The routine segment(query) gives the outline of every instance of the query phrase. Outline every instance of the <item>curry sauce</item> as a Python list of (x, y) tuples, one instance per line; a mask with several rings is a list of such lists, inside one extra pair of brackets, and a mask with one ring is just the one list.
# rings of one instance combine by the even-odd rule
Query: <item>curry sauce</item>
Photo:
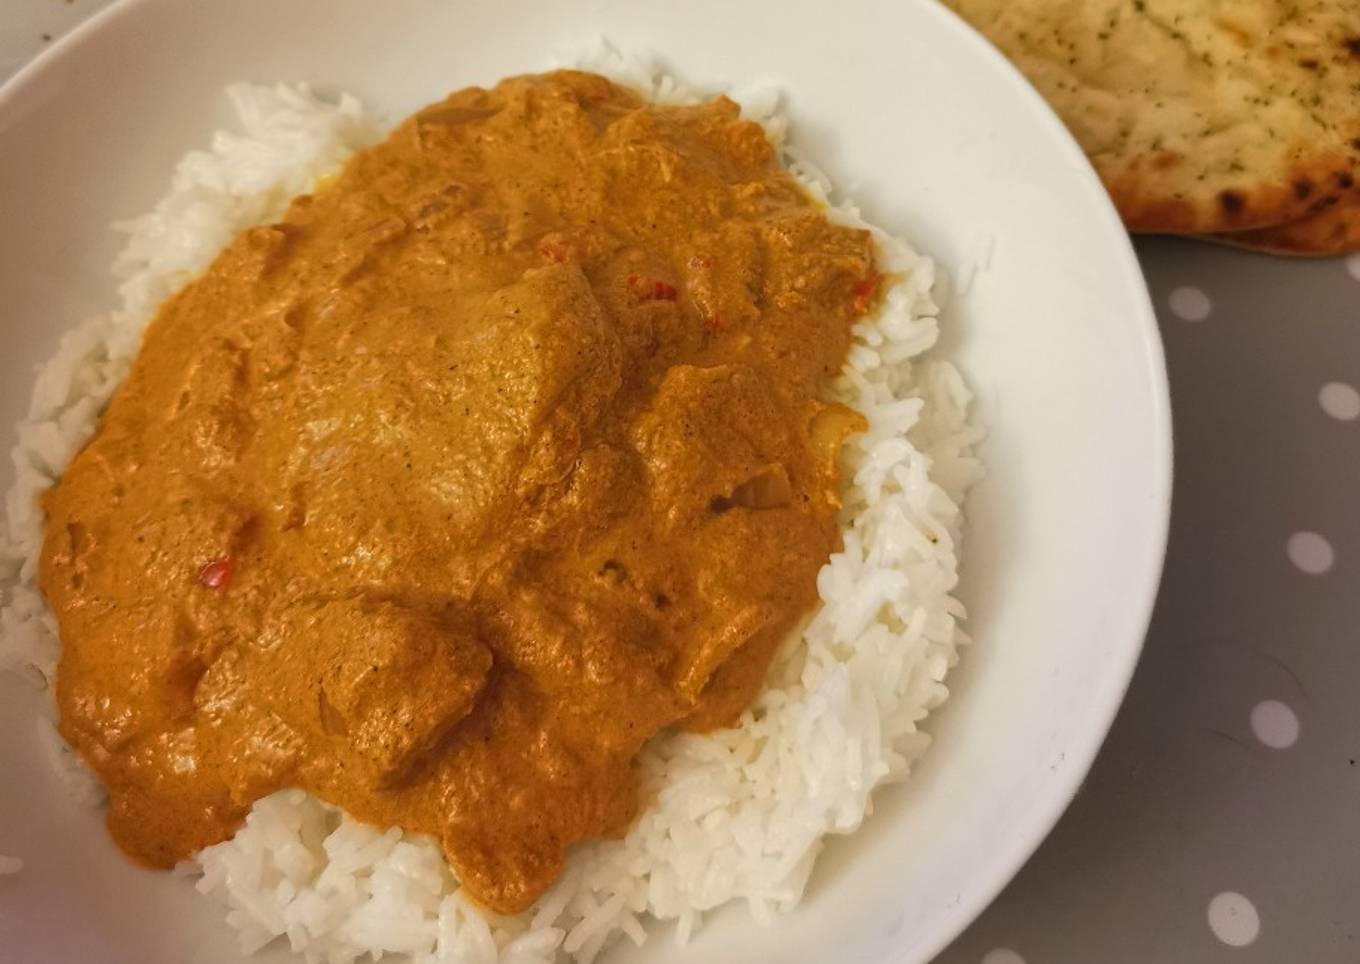
[(555, 881), (573, 842), (625, 831), (640, 805), (631, 762), (648, 738), (673, 725), (703, 730), (732, 723), (751, 701), (776, 646), (816, 601), (815, 574), (837, 544), (836, 453), (860, 417), (819, 397), (847, 354), (851, 328), (877, 283), (869, 235), (831, 224), (782, 169), (764, 133), (725, 98), (691, 107), (659, 107), (597, 76), (564, 71), (463, 90), (405, 120), (384, 142), (353, 157), (326, 188), (294, 200), (280, 222), (243, 231), (199, 278), (163, 304), (97, 432), (44, 502), (48, 520), (39, 576), (63, 637), (57, 687), (62, 730), (110, 791), (109, 830), (126, 853), (164, 868), (233, 833), (258, 797), (299, 786), (367, 821), (436, 835), (469, 893), (497, 912), (522, 910)]

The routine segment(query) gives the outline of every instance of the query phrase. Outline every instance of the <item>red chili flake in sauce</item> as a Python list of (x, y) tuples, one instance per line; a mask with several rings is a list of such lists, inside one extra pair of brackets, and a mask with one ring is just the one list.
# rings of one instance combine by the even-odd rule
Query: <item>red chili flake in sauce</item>
[(704, 320), (705, 325), (710, 331), (715, 333), (720, 332), (725, 328), (726, 324), (721, 315), (715, 313), (711, 315), (706, 316)]
[(226, 588), (230, 583), (233, 572), (233, 563), (230, 557), (224, 556), (209, 562), (200, 569), (197, 578), (199, 583), (203, 586), (210, 589), (219, 589)]
[(540, 245), (538, 252), (545, 260), (555, 263), (564, 263), (569, 258), (569, 250), (567, 246), (560, 242), (547, 241)]
[(871, 272), (867, 278), (860, 282), (852, 289), (853, 299), (853, 310), (858, 314), (866, 313), (880, 285), (881, 277), (877, 272)]
[(658, 279), (652, 278), (632, 272), (628, 277), (628, 285), (643, 299), (654, 300), (675, 301), (678, 296), (677, 289), (672, 285)]

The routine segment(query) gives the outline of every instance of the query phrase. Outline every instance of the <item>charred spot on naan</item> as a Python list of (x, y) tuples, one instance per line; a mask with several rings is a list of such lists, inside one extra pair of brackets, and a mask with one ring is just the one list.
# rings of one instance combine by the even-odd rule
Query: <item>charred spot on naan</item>
[(1210, 240), (1246, 249), (1281, 255), (1302, 256), (1329, 256), (1360, 249), (1360, 194), (1354, 193), (1343, 199), (1331, 198), (1318, 212), (1286, 224), (1238, 233), (1223, 233), (1210, 236)]

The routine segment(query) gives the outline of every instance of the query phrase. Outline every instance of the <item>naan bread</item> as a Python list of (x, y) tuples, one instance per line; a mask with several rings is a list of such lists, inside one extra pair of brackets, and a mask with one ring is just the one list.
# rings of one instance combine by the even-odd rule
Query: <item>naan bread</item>
[(1283, 255), (1316, 256), (1337, 255), (1360, 250), (1360, 198), (1351, 195), (1346, 201), (1299, 220), (1246, 232), (1213, 235), (1212, 240), (1248, 249)]
[(1304, 218), (1357, 191), (1360, 161), (1360, 0), (944, 0), (986, 35), (1024, 72), (1069, 126), (1098, 169), (1127, 225), (1134, 231), (1200, 233), (1248, 230)]

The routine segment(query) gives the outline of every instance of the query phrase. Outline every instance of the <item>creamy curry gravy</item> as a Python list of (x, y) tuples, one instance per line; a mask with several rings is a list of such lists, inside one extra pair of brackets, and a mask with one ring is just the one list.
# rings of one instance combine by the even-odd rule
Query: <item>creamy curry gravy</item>
[(368, 821), (437, 835), (470, 894), (497, 912), (521, 910), (555, 881), (572, 842), (625, 830), (640, 805), (630, 763), (645, 741), (669, 725), (707, 729), (733, 722), (754, 694), (775, 647), (815, 601), (815, 573), (837, 544), (836, 451), (859, 417), (817, 395), (847, 353), (850, 327), (878, 286), (867, 233), (831, 225), (780, 168), (765, 135), (724, 98), (695, 107), (653, 107), (598, 76), (565, 71), (461, 91), (405, 120), (385, 142), (353, 157), (329, 186), (294, 201), (281, 222), (244, 231), (199, 278), (162, 306), (96, 434), (45, 501), (48, 523), (40, 576), (64, 640), (57, 687), (62, 733), (97, 771), (111, 795), (108, 823), (117, 843), (143, 863), (164, 868), (233, 833), (255, 799), (284, 787), (300, 786)]

